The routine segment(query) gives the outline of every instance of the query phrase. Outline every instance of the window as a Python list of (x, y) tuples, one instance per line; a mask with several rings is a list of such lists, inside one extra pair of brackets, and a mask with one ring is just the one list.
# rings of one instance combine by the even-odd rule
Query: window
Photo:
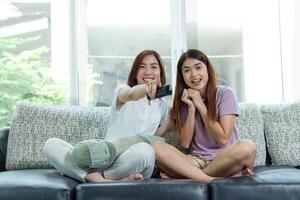
[(216, 0), (207, 1), (203, 0), (148, 0), (78, 0), (74, 1), (28, 0), (0, 0), (0, 126), (8, 125), (14, 108), (18, 100), (26, 99), (31, 101), (60, 104), (99, 106), (110, 106), (115, 86), (120, 83), (125, 83), (134, 58), (141, 51), (145, 49), (154, 49), (162, 55), (166, 66), (167, 82), (175, 84), (176, 64), (181, 53), (189, 48), (197, 48), (206, 53), (215, 65), (219, 78), (219, 83), (230, 86), (235, 90), (239, 102), (269, 103), (299, 100), (298, 86), (299, 82), (298, 54), (299, 44), (299, 14), (300, 5), (299, 1), (269, 0), (262, 1), (256, 0), (228, 0), (224, 1)]
[(69, 66), (54, 66), (52, 56), (52, 27), (50, 22), (51, 16), (51, 1), (24, 1), (20, 0), (16, 1), (13, 0), (7, 1), (0, 0), (0, 106), (0, 126), (10, 125), (11, 117), (17, 101), (25, 99), (30, 101), (46, 103), (61, 104), (68, 102), (68, 97), (66, 77), (62, 72), (67, 70)]
[(199, 1), (187, 1), (187, 41), (188, 48), (194, 48), (199, 49), (209, 56), (215, 67), (218, 75), (218, 83), (222, 85), (227, 85), (232, 87), (235, 91), (239, 101), (245, 101), (244, 88), (243, 54), (243, 19), (241, 3), (238, 1), (234, 1), (230, 0), (225, 2), (223, 1), (207, 1), (201, 0)]
[(212, 61), (218, 74), (219, 84), (231, 86), (235, 91), (239, 102), (278, 102), (282, 101), (281, 67), (280, 46), (278, 19), (278, 9), (276, 1), (268, 0), (263, 2), (257, 1), (250, 1), (228, 0), (224, 1), (214, 0), (209, 1), (201, 0), (188, 0), (186, 4), (187, 34), (187, 47), (200, 49), (206, 53)]
[(81, 75), (86, 74), (86, 78), (80, 79), (82, 92), (86, 94), (80, 100), (80, 105), (103, 106), (110, 106), (112, 98), (113, 92), (117, 84), (126, 83), (131, 66), (136, 55), (140, 52), (146, 49), (152, 49), (158, 52), (163, 58), (166, 68), (167, 80), (171, 80), (170, 72), (171, 62), (169, 15), (169, 1), (165, 1), (155, 0), (151, 1), (143, 0), (133, 0), (129, 1), (111, 0), (103, 1), (93, 0), (87, 0), (87, 31), (88, 57), (88, 62), (86, 66), (79, 66), (85, 68), (84, 73), (80, 73)]
[[(110, 105), (113, 89), (117, 84), (126, 81), (130, 67), (135, 55), (143, 49), (155, 49), (164, 56), (167, 66), (168, 82), (174, 84), (176, 63), (181, 53), (189, 48), (196, 48), (201, 50), (209, 56), (216, 68), (220, 84), (231, 86), (235, 91), (239, 102), (258, 102), (262, 103), (281, 102), (284, 95), (280, 32), (278, 2), (270, 0), (261, 2), (257, 0), (249, 1), (230, 0), (226, 1), (213, 0), (209, 1), (201, 0), (193, 0), (155, 1), (151, 2), (145, 1), (104, 1), (88, 0), (87, 5), (87, 33), (88, 63), (83, 74), (87, 74), (85, 78), (81, 78), (81, 93), (85, 93), (80, 98), (81, 104), (96, 105)], [(255, 9), (255, 15), (252, 14)]]

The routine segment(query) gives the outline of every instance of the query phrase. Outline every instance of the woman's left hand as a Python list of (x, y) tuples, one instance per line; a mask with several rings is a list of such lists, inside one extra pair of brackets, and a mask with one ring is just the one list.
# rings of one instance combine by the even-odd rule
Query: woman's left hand
[(194, 105), (195, 105), (195, 107), (199, 106), (200, 104), (204, 104), (202, 97), (200, 93), (200, 91), (192, 89), (188, 89), (188, 97), (192, 100)]

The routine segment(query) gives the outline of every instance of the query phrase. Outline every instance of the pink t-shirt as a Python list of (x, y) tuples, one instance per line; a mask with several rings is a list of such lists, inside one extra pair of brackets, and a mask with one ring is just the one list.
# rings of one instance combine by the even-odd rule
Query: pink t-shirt
[[(232, 134), (227, 144), (221, 147), (209, 132), (204, 125), (200, 114), (196, 110), (195, 118), (195, 122), (194, 135), (193, 139), (191, 143), (191, 149), (192, 153), (199, 154), (206, 160), (213, 160), (215, 156), (220, 150), (233, 144), (239, 139), (237, 131), (235, 126)], [(234, 115), (239, 116), (239, 107), (237, 102), (233, 91), (230, 87), (224, 86), (217, 86), (216, 102), (217, 110), (216, 109), (218, 118), (225, 115)], [(187, 106), (184, 106), (181, 110), (181, 116), (185, 119), (187, 115)]]

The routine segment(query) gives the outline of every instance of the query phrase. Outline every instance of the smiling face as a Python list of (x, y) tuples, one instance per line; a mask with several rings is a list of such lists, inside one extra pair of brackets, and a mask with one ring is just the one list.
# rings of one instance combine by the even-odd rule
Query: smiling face
[(201, 61), (197, 59), (191, 58), (186, 58), (182, 66), (182, 73), (184, 81), (189, 88), (200, 91), (201, 95), (204, 96), (206, 95), (206, 89), (209, 77), (208, 75), (207, 66)]
[(137, 78), (136, 76), (137, 82), (137, 84), (144, 84), (151, 80), (156, 80), (158, 86), (160, 83), (160, 77), (161, 69), (158, 61), (155, 56), (151, 55), (148, 55), (144, 57), (142, 61), (138, 67)]

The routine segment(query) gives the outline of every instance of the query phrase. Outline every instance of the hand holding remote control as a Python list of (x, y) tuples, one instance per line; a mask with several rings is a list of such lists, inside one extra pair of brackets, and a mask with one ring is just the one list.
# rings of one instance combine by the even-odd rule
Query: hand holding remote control
[[(160, 98), (165, 96), (172, 95), (172, 89), (171, 85), (163, 85), (165, 86), (158, 87), (156, 91), (155, 98)], [(147, 95), (147, 99), (150, 100), (152, 99)]]

